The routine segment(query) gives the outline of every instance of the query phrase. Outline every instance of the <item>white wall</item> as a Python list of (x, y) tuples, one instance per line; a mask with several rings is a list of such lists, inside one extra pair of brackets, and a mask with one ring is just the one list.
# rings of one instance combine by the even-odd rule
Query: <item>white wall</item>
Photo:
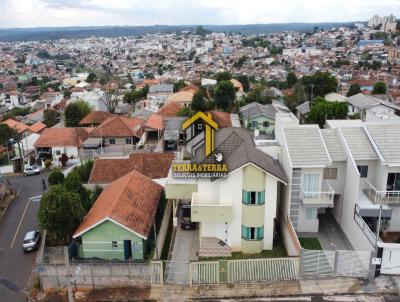
[[(78, 148), (74, 146), (66, 146), (64, 147), (52, 147), (52, 152), (53, 158), (54, 160), (58, 160), (61, 155), (61, 154), (65, 153), (68, 157), (74, 156), (72, 157), (77, 158), (79, 154), (78, 153)], [(57, 155), (57, 151), (60, 151), (60, 155)]]
[(273, 247), (274, 222), (277, 214), (277, 199), (278, 181), (274, 178), (268, 174), (266, 175), (265, 198), (264, 227), (264, 240), (263, 244), (264, 244), (263, 248), (266, 250), (271, 250)]
[(382, 243), (378, 245), (383, 248), (381, 271), (382, 274), (387, 274), (400, 275), (400, 244), (396, 244)]

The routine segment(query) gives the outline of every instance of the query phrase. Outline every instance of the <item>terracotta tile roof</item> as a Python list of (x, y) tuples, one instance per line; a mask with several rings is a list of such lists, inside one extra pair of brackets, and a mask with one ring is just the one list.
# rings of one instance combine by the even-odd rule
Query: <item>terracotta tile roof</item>
[(173, 94), (168, 98), (167, 103), (168, 104), (172, 102), (180, 102), (184, 103), (187, 102), (191, 102), (194, 94), (194, 92), (189, 90), (190, 91), (181, 91)]
[(132, 118), (121, 116), (115, 116), (110, 118), (109, 118), (97, 127), (93, 131), (90, 136), (93, 137), (130, 137), (135, 136), (140, 138), (142, 136), (145, 123), (142, 119), (136, 118)]
[(146, 127), (158, 130), (163, 130), (164, 128), (164, 123), (163, 116), (161, 115), (156, 114), (152, 114), (146, 123)]
[(34, 145), (36, 148), (41, 147), (68, 146), (72, 146), (79, 147), (88, 137), (93, 128), (46, 128), (41, 134), (39, 138)]
[(192, 84), (190, 84), (180, 89), (179, 92), (183, 91), (187, 91), (195, 93), (199, 88), (196, 86)]
[(232, 127), (231, 117), (229, 113), (215, 110), (211, 111), (208, 112), (211, 113), (212, 117), (212, 119), (217, 123), (219, 128), (225, 128)]
[(105, 188), (81, 224), (75, 232), (74, 238), (79, 236), (92, 228), (97, 224), (108, 219), (116, 222), (124, 226), (146, 239), (149, 234), (163, 189), (162, 186), (156, 183), (149, 178), (136, 171), (131, 172), (113, 182)]
[(47, 126), (43, 123), (41, 122), (37, 122), (35, 123), (29, 127), (31, 131), (35, 133), (39, 133), (44, 130)]
[(113, 114), (108, 112), (102, 111), (92, 111), (79, 122), (79, 124), (83, 126), (86, 125), (98, 125), (102, 123), (107, 119), (116, 115)]
[(9, 125), (7, 126), (13, 129), (15, 129), (19, 132), (18, 133), (26, 132), (25, 131), (29, 130), (29, 126), (26, 125), (26, 124), (16, 121), (12, 119), (8, 119), (2, 123)]
[(133, 170), (135, 170), (148, 177), (154, 179), (166, 178), (168, 175), (169, 169), (174, 158), (174, 153), (134, 153), (128, 158), (124, 158), (112, 159), (114, 158), (97, 159), (95, 162), (88, 182), (95, 184), (107, 184), (112, 182)]
[(184, 105), (180, 103), (174, 102), (167, 104), (161, 108), (161, 110), (156, 113), (163, 116), (166, 117), (175, 117), (179, 111)]
[(160, 81), (157, 79), (144, 79), (143, 84), (143, 86), (147, 85), (151, 86), (152, 85), (156, 85), (160, 84)]

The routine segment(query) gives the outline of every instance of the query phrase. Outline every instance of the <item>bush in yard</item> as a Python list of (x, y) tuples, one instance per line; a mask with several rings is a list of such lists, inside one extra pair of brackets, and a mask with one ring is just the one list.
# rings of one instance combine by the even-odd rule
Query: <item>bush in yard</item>
[(48, 169), (50, 169), (51, 165), (52, 165), (52, 161), (51, 160), (47, 160), (43, 163), (45, 163), (45, 167)]
[(93, 167), (94, 161), (92, 160), (88, 160), (84, 162), (81, 166), (75, 167), (74, 171), (76, 171), (79, 175), (81, 179), (82, 183), (87, 183), (89, 179)]
[(48, 178), (49, 187), (50, 186), (60, 184), (62, 184), (64, 181), (64, 175), (60, 169), (55, 169), (55, 170), (51, 172)]
[(38, 213), (38, 218), (41, 228), (46, 229), (53, 238), (57, 241), (62, 240), (66, 243), (68, 243), (73, 233), (79, 225), (85, 213), (78, 194), (73, 192), (69, 192), (63, 185), (55, 185), (50, 187), (48, 192), (44, 193), (41, 199), (40, 205)]
[(73, 171), (67, 175), (64, 181), (64, 186), (69, 192), (73, 192), (78, 194), (80, 198), (81, 203), (84, 209), (87, 211), (89, 210), (92, 204), (90, 199), (89, 197), (89, 193), (87, 189), (83, 187), (81, 178), (80, 177), (76, 170)]

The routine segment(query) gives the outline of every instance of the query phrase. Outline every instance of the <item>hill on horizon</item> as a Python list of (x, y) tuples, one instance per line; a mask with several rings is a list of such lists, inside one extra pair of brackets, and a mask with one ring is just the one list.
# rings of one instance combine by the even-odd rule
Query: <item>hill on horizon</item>
[[(135, 36), (147, 34), (164, 33), (170, 33), (184, 31), (192, 31), (196, 29), (198, 25), (193, 26), (187, 25), (153, 25), (149, 26), (96, 26), (80, 27), (76, 26), (72, 27), (49, 27), (27, 28), (10, 28), (0, 29), (0, 41), (5, 41), (9, 42), (18, 41), (28, 41), (87, 38), (92, 36), (101, 37), (114, 37)], [(257, 34), (272, 33), (284, 31), (292, 31), (303, 32), (312, 31), (316, 26), (320, 29), (330, 29), (334, 27), (351, 26), (356, 22), (318, 23), (295, 23), (248, 24), (244, 25), (202, 25), (204, 29), (214, 32), (236, 33), (247, 34)]]

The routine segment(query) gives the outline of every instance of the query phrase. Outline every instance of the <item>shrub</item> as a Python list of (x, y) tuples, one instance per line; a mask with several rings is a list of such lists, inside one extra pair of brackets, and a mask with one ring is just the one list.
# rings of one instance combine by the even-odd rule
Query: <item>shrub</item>
[(60, 184), (62, 184), (64, 181), (64, 175), (60, 169), (55, 169), (55, 170), (51, 172), (48, 178), (49, 187), (50, 186)]
[(51, 169), (50, 168), (52, 164), (52, 161), (49, 159), (45, 161), (45, 166), (47, 169)]

